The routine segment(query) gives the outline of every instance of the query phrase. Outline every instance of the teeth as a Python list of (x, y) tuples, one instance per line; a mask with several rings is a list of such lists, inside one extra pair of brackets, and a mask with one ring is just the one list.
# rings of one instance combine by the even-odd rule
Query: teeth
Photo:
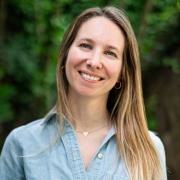
[(88, 80), (99, 81), (100, 79), (100, 77), (90, 75), (85, 73), (81, 73), (82, 77), (86, 80)]

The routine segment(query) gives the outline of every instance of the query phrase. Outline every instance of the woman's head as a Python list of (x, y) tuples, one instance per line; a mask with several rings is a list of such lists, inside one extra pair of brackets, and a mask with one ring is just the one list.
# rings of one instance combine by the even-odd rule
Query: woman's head
[(65, 71), (69, 86), (68, 91), (68, 95), (70, 99), (75, 95), (79, 100), (79, 97), (87, 97), (91, 99), (98, 99), (98, 102), (101, 107), (106, 107), (107, 99), (109, 92), (114, 86), (118, 80), (121, 70), (123, 56), (124, 44), (124, 36), (122, 32), (117, 25), (105, 17), (94, 17), (83, 23), (78, 32), (69, 50), (68, 55), (66, 59)]
[[(101, 17), (106, 18), (118, 27), (124, 37), (124, 43), (122, 57), (122, 65), (121, 72), (118, 79), (117, 86), (121, 85), (121, 89), (112, 88), (109, 95), (107, 105), (108, 110), (111, 115), (114, 116), (113, 112), (115, 112), (121, 99), (120, 97), (124, 94), (124, 95), (129, 94), (134, 92), (130, 92), (131, 87), (134, 81), (135, 69), (138, 69), (137, 65), (139, 60), (138, 57), (138, 50), (136, 40), (132, 29), (128, 19), (122, 10), (119, 10), (113, 7), (108, 7), (104, 8), (92, 8), (85, 11), (77, 17), (72, 25), (71, 25), (66, 33), (62, 42), (59, 61), (58, 63), (57, 76), (57, 81), (58, 87), (61, 91), (63, 97), (59, 98), (67, 97), (67, 95), (69, 84), (66, 75), (63, 68), (65, 67), (70, 48), (76, 38), (79, 31), (82, 26), (88, 21), (94, 18)], [(129, 90), (129, 92), (127, 93), (124, 92)], [(64, 88), (64, 91), (61, 90)]]

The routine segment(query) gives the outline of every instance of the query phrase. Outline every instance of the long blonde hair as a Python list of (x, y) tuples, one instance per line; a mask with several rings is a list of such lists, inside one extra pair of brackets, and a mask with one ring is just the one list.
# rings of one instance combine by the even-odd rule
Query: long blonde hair
[[(144, 108), (144, 103), (142, 94), (141, 75), (139, 52), (136, 38), (129, 21), (123, 10), (118, 9), (114, 7), (107, 7), (101, 8), (97, 7), (88, 9), (83, 12), (76, 18), (74, 22), (69, 28), (65, 34), (61, 46), (57, 69), (57, 81), (58, 99), (56, 108), (61, 117), (65, 115), (71, 116), (68, 100), (68, 87), (69, 85), (66, 77), (64, 68), (69, 49), (75, 38), (82, 24), (93, 17), (102, 16), (107, 18), (113, 22), (123, 31), (125, 39), (125, 46), (123, 54), (123, 63), (121, 77), (121, 89), (113, 88), (110, 92), (108, 97), (107, 106), (110, 115), (113, 120), (116, 130), (116, 138), (119, 150), (119, 152), (125, 163), (131, 180), (158, 180), (162, 179), (161, 174), (161, 167), (157, 151), (154, 144), (151, 139), (148, 130)], [(61, 118), (61, 125), (63, 122), (63, 118)]]

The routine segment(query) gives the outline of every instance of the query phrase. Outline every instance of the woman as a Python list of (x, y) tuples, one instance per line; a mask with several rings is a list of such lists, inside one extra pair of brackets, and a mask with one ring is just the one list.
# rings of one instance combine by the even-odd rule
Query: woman
[(43, 119), (31, 123), (25, 126), (15, 129), (8, 137), (3, 148), (0, 163), (0, 176), (2, 180), (22, 179), (31, 180), (54, 180), (58, 179), (99, 180), (112, 179), (149, 180), (162, 180), (167, 179), (164, 148), (159, 138), (151, 132), (148, 131), (145, 114), (141, 86), (141, 76), (138, 46), (135, 36), (128, 19), (122, 10), (119, 10), (113, 7), (107, 7), (103, 8), (93, 8), (86, 10), (77, 17), (66, 33), (61, 46), (60, 55), (57, 67), (57, 78), (58, 100), (56, 107)]

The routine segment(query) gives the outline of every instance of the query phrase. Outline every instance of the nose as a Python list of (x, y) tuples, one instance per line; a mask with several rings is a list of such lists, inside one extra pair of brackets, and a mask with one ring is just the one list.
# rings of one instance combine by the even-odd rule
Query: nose
[(87, 59), (86, 63), (88, 67), (95, 69), (101, 69), (103, 67), (102, 63), (102, 59), (101, 52), (100, 51), (96, 51), (94, 52), (93, 52), (91, 56)]

